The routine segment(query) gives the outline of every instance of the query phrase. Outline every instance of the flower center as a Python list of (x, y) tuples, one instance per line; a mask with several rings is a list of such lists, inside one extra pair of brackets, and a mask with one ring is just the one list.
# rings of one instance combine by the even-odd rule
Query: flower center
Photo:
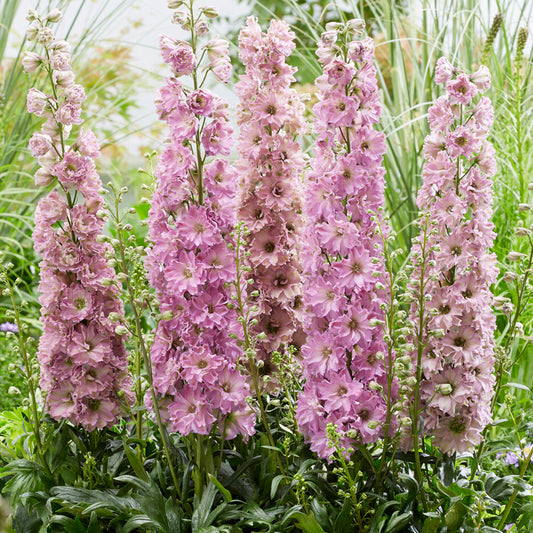
[(365, 421), (369, 419), (370, 415), (370, 413), (368, 409), (362, 409), (358, 414), (361, 419), (361, 420)]
[(459, 336), (454, 339), (454, 345), (457, 347), (465, 347), (466, 343), (466, 341), (463, 337)]
[(450, 430), (455, 433), (459, 434), (464, 432), (466, 428), (466, 424), (464, 418), (461, 416), (456, 416), (450, 421), (449, 426)]
[(267, 241), (264, 246), (265, 251), (268, 253), (272, 253), (275, 249), (275, 244), (271, 241)]
[(349, 329), (353, 331), (357, 329), (359, 325), (358, 321), (354, 318), (352, 318), (348, 323), (348, 325)]

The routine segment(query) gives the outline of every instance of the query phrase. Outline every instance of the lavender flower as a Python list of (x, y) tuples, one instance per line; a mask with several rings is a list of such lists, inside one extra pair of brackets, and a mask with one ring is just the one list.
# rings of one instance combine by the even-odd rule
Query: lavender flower
[(3, 332), (8, 332), (17, 333), (19, 332), (17, 324), (9, 322), (5, 322), (0, 324), (0, 331)]

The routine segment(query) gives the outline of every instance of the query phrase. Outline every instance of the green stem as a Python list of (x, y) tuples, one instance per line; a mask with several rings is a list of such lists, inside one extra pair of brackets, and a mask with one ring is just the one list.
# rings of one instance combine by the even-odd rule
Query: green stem
[(9, 280), (5, 268), (1, 266), (7, 285), (14, 312), (17, 325), (19, 344), (23, 360), (30, 393), (30, 398), (33, 420), (31, 424), (36, 443), (37, 452), (43, 466), (48, 474), (52, 476), (51, 470), (45, 458), (40, 433), (40, 422), (35, 391), (35, 385), (34, 378), (28, 353), (26, 340), (23, 331), (23, 326), (18, 308), (14, 295), (14, 289)]
[[(512, 509), (517, 496), (519, 492), (519, 489), (515, 489), (513, 493), (509, 499), (505, 507), (500, 521), (498, 525), (498, 529), (503, 530), (506, 524), (505, 523), (509, 514)], [(519, 476), (520, 480), (524, 479), (527, 468), (533, 456), (533, 446), (529, 453), (527, 458), (524, 460), (520, 470)]]
[[(240, 252), (242, 245), (242, 235), (239, 229), (237, 236), (237, 240), (235, 249), (236, 253), (236, 284), (238, 309), (244, 336), (244, 347), (247, 354), (249, 366), (253, 384), (254, 391), (258, 404), (262, 421), (270, 446), (277, 449), (268, 422), (262, 396), (261, 387), (259, 381), (259, 373), (254, 355), (253, 342), (248, 329), (247, 317), (248, 315), (245, 310), (245, 304), (242, 291), (242, 270), (240, 264), (242, 259)], [(286, 474), (278, 451), (275, 455), (282, 475)]]
[(419, 485), (421, 498), (424, 511), (427, 511), (427, 505), (425, 493), (423, 486), (423, 479), (421, 467), (419, 444), (419, 419), (420, 409), (419, 400), (420, 386), (422, 375), (422, 356), (424, 348), (424, 329), (426, 321), (424, 293), (426, 269), (426, 247), (427, 243), (428, 221), (426, 217), (424, 226), (424, 230), (419, 282), (418, 306), (419, 320), (417, 334), (417, 353), (416, 376), (416, 382), (414, 388), (413, 400), (414, 402), (411, 414), (412, 426), (412, 434), (414, 450), (415, 464), (415, 477)]
[[(160, 413), (157, 394), (153, 385), (153, 375), (150, 358), (143, 337), (140, 316), (135, 299), (135, 294), (128, 277), (126, 277), (126, 284), (129, 302), (133, 311), (135, 326), (135, 336), (137, 347), (137, 351), (141, 354), (146, 370), (147, 377), (153, 405), (153, 409), (156, 416), (157, 425), (173, 481), (178, 496), (181, 500), (181, 490), (168, 446), (166, 434)], [(123, 271), (127, 276), (128, 270), (128, 265), (125, 254), (121, 231), (118, 231), (119, 250)], [(137, 435), (140, 429), (142, 440), (142, 417), (137, 420)], [(117, 223), (119, 219), (118, 210), (118, 205), (115, 201), (116, 208), (115, 219)], [(140, 379), (137, 384), (140, 386)]]

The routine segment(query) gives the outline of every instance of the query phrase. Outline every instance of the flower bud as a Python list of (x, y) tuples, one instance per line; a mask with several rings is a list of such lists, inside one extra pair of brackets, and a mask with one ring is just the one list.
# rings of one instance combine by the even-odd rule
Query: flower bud
[(124, 335), (128, 333), (128, 332), (127, 328), (121, 325), (120, 325), (115, 328), (115, 333), (118, 335)]
[(445, 396), (449, 395), (453, 392), (453, 388), (451, 384), (441, 384), (436, 387), (436, 388), (441, 394)]
[(201, 9), (200, 7), (200, 12), (207, 18), (212, 19), (218, 17), (219, 13), (216, 7), (202, 7)]
[(31, 23), (37, 20), (39, 16), (37, 11), (33, 9), (30, 9), (27, 14), (26, 16), (26, 20)]
[(53, 8), (44, 19), (50, 22), (55, 23), (59, 22), (62, 18), (62, 13), (57, 8)]
[(526, 258), (526, 255), (522, 253), (511, 251), (507, 256), (507, 260), (511, 262), (515, 262), (523, 260)]
[(174, 316), (174, 314), (172, 310), (168, 310), (161, 314), (160, 318), (162, 321), (166, 321), (171, 320)]
[(38, 23), (34, 22), (33, 23), (29, 25), (26, 32), (27, 38), (29, 41), (33, 41), (36, 39), (39, 32), (40, 27)]
[(366, 25), (364, 20), (362, 19), (350, 19), (346, 24), (348, 31), (352, 33), (357, 35), (362, 33), (364, 30)]
[(370, 390), (375, 391), (379, 391), (383, 390), (383, 386), (378, 383), (375, 381), (370, 381), (369, 385), (368, 385)]
[(37, 71), (42, 64), (43, 58), (34, 52), (26, 51), (24, 56), (22, 60), (22, 64), (24, 69), (24, 72), (29, 73), (33, 73)]
[(512, 272), (508, 271), (506, 272), (505, 272), (503, 276), (503, 280), (506, 282), (512, 282), (516, 280), (516, 274)]

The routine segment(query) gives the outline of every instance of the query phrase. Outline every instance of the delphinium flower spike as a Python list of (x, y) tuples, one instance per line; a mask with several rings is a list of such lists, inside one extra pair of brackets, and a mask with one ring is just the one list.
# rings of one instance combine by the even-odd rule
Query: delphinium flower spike
[(42, 45), (44, 54), (27, 53), (23, 60), (25, 71), (31, 73), (44, 70), (51, 83), (51, 95), (34, 88), (30, 89), (27, 99), (28, 111), (47, 120), (30, 140), (30, 149), (41, 165), (35, 176), (36, 185), (49, 187), (49, 192), (40, 200), (36, 210), (34, 236), (35, 250), (43, 257), (40, 266), (40, 297), (43, 332), (39, 344), (38, 357), (41, 367), (41, 386), (46, 395), (46, 409), (54, 419), (66, 419), (75, 424), (80, 424), (89, 431), (113, 425), (122, 408), (131, 400), (131, 384), (127, 372), (127, 359), (122, 332), (116, 332), (115, 319), (123, 319), (124, 315), (119, 286), (114, 270), (107, 263), (106, 255), (111, 247), (100, 239), (103, 230), (101, 184), (95, 165), (99, 152), (98, 140), (90, 129), (80, 129), (74, 141), (67, 144), (73, 127), (83, 123), (81, 103), (86, 99), (83, 87), (76, 83), (71, 66), (70, 48), (67, 42), (56, 39), (50, 24), (61, 20), (60, 11), (53, 10), (43, 18), (34, 11), (30, 11), (28, 37)]
[(232, 147), (232, 129), (229, 123), (228, 104), (205, 87), (211, 73), (220, 82), (227, 82), (231, 73), (227, 42), (215, 38), (200, 46), (200, 40), (209, 32), (208, 19), (215, 15), (214, 9), (201, 8), (196, 15), (190, 2), (177, 2), (183, 10), (174, 11), (174, 20), (190, 33), (190, 41), (182, 41), (166, 36), (161, 37), (160, 46), (163, 59), (173, 71), (160, 91), (156, 104), (160, 117), (169, 125), (169, 135), (156, 170), (157, 183), (149, 215), (149, 236), (153, 244), (145, 260), (150, 282), (156, 291), (161, 315), (151, 353), (154, 385), (161, 398), (162, 411), (173, 430), (185, 435), (191, 433), (208, 434), (216, 423), (219, 433), (226, 438), (253, 434), (256, 417), (246, 402), (250, 392), (239, 366), (241, 351), (231, 334), (239, 331), (236, 311), (228, 307), (230, 296), (229, 286), (235, 278), (235, 263), (229, 248), (231, 231), (234, 225), (234, 171), (227, 159)]
[(291, 344), (299, 349), (302, 342), (301, 315), (301, 266), (299, 256), (303, 224), (301, 200), (302, 196), (301, 176), (304, 165), (302, 150), (297, 139), (305, 130), (304, 107), (296, 91), (291, 87), (296, 69), (285, 62), (295, 46), (294, 41), (295, 36), (284, 21), (272, 20), (266, 33), (262, 31), (255, 18), (250, 17), (239, 35), (240, 55), (246, 69), (236, 86), (239, 98), (238, 121), (240, 128), (239, 145), (240, 158), (237, 164), (240, 180), (238, 218), (247, 227), (248, 263), (250, 284), (250, 292), (257, 292), (255, 303), (257, 307), (255, 334), (265, 336), (256, 343), (257, 357), (266, 375), (271, 373), (271, 355), (274, 350), (281, 351)]
[(493, 299), (489, 286), (496, 281), (495, 255), (489, 252), (495, 236), (490, 218), (492, 213), (492, 178), (496, 171), (494, 149), (487, 137), (494, 116), (490, 99), (480, 95), (490, 87), (490, 73), (484, 65), (471, 76), (451, 65), (447, 59), (441, 57), (436, 65), (435, 81), (445, 87), (446, 93), (437, 99), (427, 114), (432, 132), (426, 137), (424, 148), (423, 184), (417, 196), (417, 204), (422, 213), (420, 236), (415, 240), (412, 250), (414, 270), (411, 293), (415, 296), (410, 318), (416, 323), (415, 344), (412, 360), (415, 377), (410, 407), (413, 421), (413, 435), (418, 432), (418, 419), (423, 420), (424, 434), (435, 436), (434, 442), (445, 453), (464, 452), (480, 442), (482, 429), (491, 421), (490, 403), (493, 392), (494, 341), (495, 319), (491, 308)]
[(316, 153), (307, 182), (305, 210), (307, 219), (304, 261), (304, 297), (306, 342), (302, 348), (302, 364), (306, 383), (298, 401), (297, 416), (299, 427), (312, 449), (322, 457), (329, 458), (333, 451), (327, 429), (328, 425), (338, 428), (340, 446), (347, 453), (357, 445), (376, 441), (382, 435), (386, 417), (386, 404), (382, 390), (387, 383), (384, 355), (387, 351), (383, 327), (385, 315), (382, 308), (387, 299), (382, 249), (387, 230), (380, 211), (384, 202), (384, 168), (382, 162), (385, 146), (384, 134), (374, 129), (381, 113), (375, 69), (373, 63), (374, 49), (372, 39), (358, 39), (364, 28), (363, 20), (353, 20), (345, 24), (330, 24), (324, 32), (317, 53), (324, 72), (317, 80), (318, 102), (315, 106)]

